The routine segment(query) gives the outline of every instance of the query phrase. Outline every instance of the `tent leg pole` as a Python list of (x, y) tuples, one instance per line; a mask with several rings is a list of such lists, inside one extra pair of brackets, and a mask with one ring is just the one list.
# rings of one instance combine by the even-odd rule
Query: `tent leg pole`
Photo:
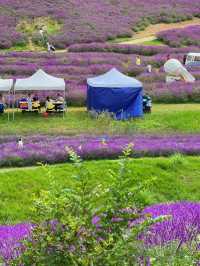
[(14, 88), (13, 94), (14, 98), (13, 96), (13, 105), (12, 103), (13, 107), (13, 122), (15, 119), (15, 107), (14, 109), (15, 105), (15, 90)]
[(11, 109), (11, 91), (9, 91), (9, 97), (8, 108), (8, 123), (10, 120), (10, 115), (9, 111), (11, 111), (9, 109)]
[(65, 105), (66, 99), (66, 88), (64, 91), (64, 97), (63, 110), (63, 120), (65, 117), (65, 111), (66, 103)]

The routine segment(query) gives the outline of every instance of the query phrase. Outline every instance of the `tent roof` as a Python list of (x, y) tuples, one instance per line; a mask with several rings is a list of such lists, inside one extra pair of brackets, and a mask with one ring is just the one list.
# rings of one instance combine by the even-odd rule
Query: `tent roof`
[(48, 74), (41, 69), (40, 69), (30, 77), (22, 79), (17, 79), (16, 82), (15, 86), (15, 90), (18, 91), (27, 90), (25, 91), (32, 90), (65, 90), (65, 83), (64, 79), (55, 77)]
[(200, 53), (193, 53), (191, 52), (186, 55), (193, 56), (200, 56)]
[(134, 88), (138, 88), (143, 86), (141, 82), (131, 77), (127, 76), (120, 72), (115, 68), (114, 68), (102, 75), (92, 78), (88, 78), (87, 81), (88, 85), (92, 87), (117, 88), (127, 88), (125, 87)]
[(5, 92), (10, 91), (12, 87), (13, 81), (12, 79), (0, 79), (0, 92)]

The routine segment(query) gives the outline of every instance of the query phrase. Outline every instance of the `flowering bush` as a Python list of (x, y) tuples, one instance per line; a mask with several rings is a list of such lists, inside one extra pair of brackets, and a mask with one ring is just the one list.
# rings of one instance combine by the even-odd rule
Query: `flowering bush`
[[(111, 180), (110, 185), (107, 189), (103, 189), (101, 185), (94, 187), (90, 183), (90, 179), (86, 168), (81, 164), (81, 160), (73, 150), (69, 148), (67, 150), (71, 159), (75, 165), (76, 171), (73, 188), (67, 187), (61, 188), (56, 185), (54, 178), (50, 189), (41, 193), (41, 197), (35, 201), (35, 223), (30, 240), (24, 241), (25, 249), (22, 255), (11, 265), (33, 265), (34, 263), (40, 265), (89, 265), (126, 265), (137, 264), (145, 254), (145, 250), (139, 240), (138, 242), (137, 236), (151, 225), (157, 221), (162, 221), (163, 217), (152, 220), (150, 216), (140, 215), (138, 208), (143, 203), (141, 197), (141, 192), (151, 185), (151, 179), (143, 182), (131, 179), (127, 166), (128, 157), (132, 152), (132, 146), (128, 145), (126, 149), (124, 149), (123, 156), (119, 162), (119, 171), (110, 173)], [(146, 218), (140, 224), (136, 224), (131, 227), (128, 226), (129, 222), (141, 218), (142, 216)]]
[(173, 47), (189, 46), (191, 45), (200, 46), (200, 38), (199, 34), (200, 30), (200, 26), (191, 26), (181, 29), (177, 29), (169, 30), (162, 32), (161, 32), (157, 35), (158, 39), (169, 45)]
[[(48, 190), (42, 191), (39, 198), (35, 198), (35, 213), (34, 226), (27, 224), (12, 226), (1, 226), (0, 249), (0, 255), (5, 263), (9, 265), (31, 265), (35, 263), (40, 265), (64, 265), (68, 263), (72, 265), (114, 265), (134, 265), (168, 265), (172, 262), (176, 265), (196, 265), (199, 260), (200, 204), (189, 202), (159, 204), (147, 207), (143, 211), (139, 211), (143, 203), (143, 191), (148, 190), (156, 180), (150, 178), (143, 180), (131, 177), (128, 166), (128, 157), (132, 152), (132, 147), (131, 143), (124, 150), (117, 169), (113, 171), (107, 170), (110, 174), (110, 183), (106, 189), (100, 185), (94, 187), (91, 183), (87, 170), (82, 164), (79, 156), (70, 148), (66, 148), (77, 172), (73, 177), (73, 187), (60, 187), (47, 166), (43, 166), (52, 182)], [(172, 163), (183, 163), (179, 155), (171, 158)]]

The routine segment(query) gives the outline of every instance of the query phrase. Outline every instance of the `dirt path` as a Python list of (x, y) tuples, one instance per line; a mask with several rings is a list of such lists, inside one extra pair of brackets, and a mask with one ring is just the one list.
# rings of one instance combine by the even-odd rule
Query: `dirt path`
[(167, 30), (172, 29), (185, 28), (183, 27), (189, 26), (200, 25), (200, 19), (198, 18), (194, 18), (193, 20), (185, 21), (177, 23), (172, 23), (168, 24), (162, 23), (148, 26), (145, 30), (135, 34), (133, 37), (126, 41), (120, 42), (118, 43), (125, 44), (137, 44), (142, 43), (146, 41), (151, 41), (156, 39), (156, 35), (158, 32)]

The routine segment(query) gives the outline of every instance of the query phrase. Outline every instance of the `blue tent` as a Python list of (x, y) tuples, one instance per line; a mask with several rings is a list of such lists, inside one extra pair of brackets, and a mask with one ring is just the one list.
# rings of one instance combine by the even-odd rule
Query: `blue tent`
[(117, 69), (113, 68), (108, 72), (95, 78), (91, 78), (87, 79), (87, 106), (88, 110), (94, 110), (98, 112), (108, 111), (109, 112), (114, 113), (116, 120), (122, 120), (127, 119), (135, 117), (139, 117), (143, 115), (143, 108), (142, 99), (143, 87), (142, 83), (135, 79), (127, 76), (118, 71)]

